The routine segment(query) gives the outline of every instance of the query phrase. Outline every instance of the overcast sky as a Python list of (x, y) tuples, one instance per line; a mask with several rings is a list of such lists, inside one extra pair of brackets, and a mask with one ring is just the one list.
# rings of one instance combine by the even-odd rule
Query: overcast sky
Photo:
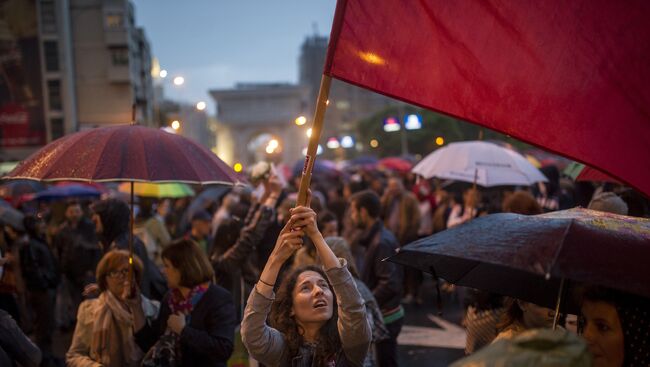
[[(210, 114), (214, 114), (213, 102), (208, 93), (208, 89), (232, 87), (236, 82), (296, 82), (298, 78), (298, 64), (299, 48), (305, 37), (314, 33), (314, 24), (321, 35), (329, 35), (336, 0), (186, 0), (135, 0), (136, 23), (144, 28), (152, 47), (154, 56), (159, 60), (161, 67), (169, 72), (165, 85), (166, 96), (194, 103), (202, 100), (208, 103)], [(172, 85), (171, 79), (178, 74), (185, 78), (185, 85), (179, 88)]]

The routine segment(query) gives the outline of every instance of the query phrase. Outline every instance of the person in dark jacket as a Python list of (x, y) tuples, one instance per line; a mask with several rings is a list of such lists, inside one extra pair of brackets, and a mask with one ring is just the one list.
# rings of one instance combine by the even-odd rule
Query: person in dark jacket
[(263, 237), (273, 221), (277, 196), (269, 196), (263, 204), (259, 206), (250, 223), (243, 228), (241, 226), (241, 221), (234, 217), (223, 221), (217, 230), (210, 260), (215, 270), (216, 282), (233, 294), (237, 312), (238, 320), (242, 318), (245, 299), (254, 285), (259, 275), (258, 271), (250, 261), (250, 256)]
[(173, 360), (178, 361), (180, 366), (204, 366), (225, 367), (234, 347), (234, 331), (236, 323), (236, 316), (231, 294), (223, 288), (211, 283), (214, 274), (211, 264), (202, 249), (194, 242), (187, 240), (180, 240), (171, 244), (162, 251), (164, 270), (170, 290), (163, 300), (159, 316), (156, 321), (149, 324), (145, 322), (143, 310), (134, 302), (131, 307), (134, 318), (135, 340), (142, 350), (150, 350), (143, 362), (144, 366), (157, 365), (161, 362)]
[(356, 193), (351, 197), (350, 218), (353, 224), (364, 232), (359, 244), (366, 250), (360, 267), (361, 279), (371, 290), (381, 310), (386, 326), (390, 333), (390, 338), (377, 343), (378, 361), (380, 367), (391, 366), (397, 366), (397, 338), (404, 323), (404, 310), (401, 305), (402, 287), (402, 269), (394, 263), (382, 260), (394, 254), (399, 245), (394, 235), (384, 227), (382, 222), (379, 218), (381, 207), (380, 199), (377, 194), (369, 190)]
[(56, 260), (45, 239), (45, 224), (40, 217), (30, 215), (23, 218), (23, 225), (27, 234), (23, 239), (23, 243), (19, 248), (22, 275), (28, 292), (28, 300), (34, 314), (34, 330), (36, 343), (42, 352), (44, 359), (49, 361), (52, 357), (52, 336), (56, 327), (54, 309), (56, 301), (56, 291), (60, 278)]
[(5, 311), (0, 309), (0, 366), (15, 366), (16, 362), (25, 367), (36, 367), (40, 365), (41, 361), (41, 351), (21, 330), (14, 319)]
[[(101, 247), (104, 254), (113, 249), (129, 250), (130, 214), (130, 210), (127, 204), (123, 201), (115, 199), (109, 199), (96, 202), (92, 207), (93, 213), (92, 219), (95, 224)], [(144, 268), (140, 286), (140, 290), (145, 297), (156, 300), (160, 300), (167, 290), (164, 279), (158, 268), (148, 256), (145, 246), (140, 239), (134, 236), (133, 241), (134, 254), (142, 260)]]

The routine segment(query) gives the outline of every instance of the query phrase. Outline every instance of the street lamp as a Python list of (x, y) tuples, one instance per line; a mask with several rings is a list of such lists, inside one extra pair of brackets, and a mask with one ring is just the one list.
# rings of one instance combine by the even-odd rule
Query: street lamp
[(159, 74), (160, 78), (165, 78), (167, 75), (168, 74), (167, 70), (163, 69), (161, 70), (160, 70)]
[(295, 124), (299, 126), (306, 124), (307, 120), (308, 119), (304, 116), (300, 116), (295, 119)]
[(200, 111), (201, 111), (205, 110), (206, 106), (206, 102), (202, 101), (201, 101), (196, 104), (196, 109)]
[(173, 122), (172, 120), (171, 126), (174, 130), (178, 131), (180, 128), (180, 122), (178, 120), (174, 120)]
[(173, 81), (174, 85), (179, 86), (183, 85), (185, 81), (183, 76), (178, 76), (173, 79)]

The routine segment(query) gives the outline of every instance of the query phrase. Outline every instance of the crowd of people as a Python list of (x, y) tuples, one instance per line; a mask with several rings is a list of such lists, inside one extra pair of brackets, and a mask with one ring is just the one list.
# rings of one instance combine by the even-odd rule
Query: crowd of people
[[(634, 191), (610, 184), (575, 183), (562, 177), (553, 165), (542, 169), (550, 181), (532, 187), (482, 190), (465, 184), (421, 179), (409, 173), (359, 169), (345, 173), (313, 176), (309, 206), (295, 206), (300, 176), (285, 181), (270, 163), (261, 162), (253, 171), (251, 186), (235, 186), (220, 198), (188, 211), (190, 199), (139, 199), (133, 239), (130, 227), (131, 210), (126, 201), (114, 197), (95, 201), (67, 200), (59, 217), (49, 203), (27, 206), (22, 224), (2, 223), (0, 241), (0, 365), (32, 366), (226, 366), (239, 337), (250, 356), (266, 366), (398, 366), (397, 339), (404, 324), (405, 304), (423, 304), (423, 273), (383, 260), (410, 242), (490, 213), (509, 212), (531, 215), (579, 206), (639, 217), (648, 216), (648, 201)], [(648, 366), (650, 346), (649, 300), (598, 287), (585, 289), (580, 326), (596, 366)], [(465, 301), (466, 354), (471, 354), (499, 340), (513, 339), (531, 329), (551, 327), (555, 311), (521, 300), (442, 284), (444, 290), (460, 293)], [(53, 337), (57, 330), (74, 333), (63, 361), (53, 353)]]

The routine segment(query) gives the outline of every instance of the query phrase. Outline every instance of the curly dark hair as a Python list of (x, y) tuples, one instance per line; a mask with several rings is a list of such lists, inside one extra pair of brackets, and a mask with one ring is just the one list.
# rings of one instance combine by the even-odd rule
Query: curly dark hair
[[(300, 347), (304, 342), (300, 327), (291, 313), (293, 305), (293, 299), (292, 295), (299, 276), (306, 271), (313, 271), (321, 275), (327, 282), (331, 289), (331, 285), (325, 273), (319, 268), (315, 266), (307, 266), (296, 269), (283, 279), (279, 287), (275, 301), (272, 306), (270, 317), (270, 325), (283, 333), (290, 351), (289, 356), (293, 357), (297, 355)], [(331, 318), (321, 327), (314, 355), (314, 366), (319, 367), (324, 366), (327, 361), (334, 357), (341, 348), (341, 342), (337, 327), (338, 315), (336, 296), (333, 291), (333, 313)]]

